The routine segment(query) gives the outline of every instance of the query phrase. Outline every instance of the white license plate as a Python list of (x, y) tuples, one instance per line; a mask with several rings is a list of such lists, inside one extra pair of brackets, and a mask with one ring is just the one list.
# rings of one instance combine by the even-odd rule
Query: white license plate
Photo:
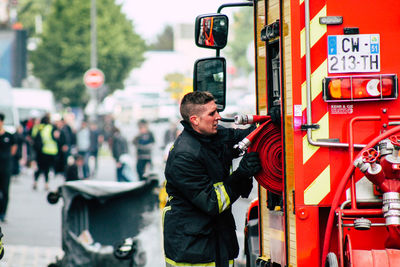
[(380, 38), (379, 34), (360, 34), (356, 35), (334, 35), (328, 36), (328, 73), (336, 73), (379, 72), (380, 70)]

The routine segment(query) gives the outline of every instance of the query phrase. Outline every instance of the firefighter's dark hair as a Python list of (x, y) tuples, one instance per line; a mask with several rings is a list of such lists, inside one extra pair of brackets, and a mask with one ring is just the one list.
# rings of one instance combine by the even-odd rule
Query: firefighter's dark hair
[(0, 113), (0, 121), (4, 121), (5, 117), (6, 116), (2, 113)]
[(183, 119), (189, 123), (190, 123), (190, 116), (195, 115), (197, 115), (201, 113), (203, 109), (203, 105), (215, 100), (214, 96), (209, 92), (205, 92), (195, 91), (197, 92), (192, 92), (185, 95), (182, 99), (180, 107), (180, 113)]

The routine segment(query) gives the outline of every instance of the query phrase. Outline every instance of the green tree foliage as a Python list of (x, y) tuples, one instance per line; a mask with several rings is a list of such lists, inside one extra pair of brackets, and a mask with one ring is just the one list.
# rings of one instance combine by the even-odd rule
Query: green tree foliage
[[(31, 53), (30, 59), (33, 64), (33, 74), (40, 79), (44, 87), (53, 91), (57, 100), (68, 99), (70, 105), (80, 106), (86, 103), (88, 99), (88, 94), (83, 82), (83, 75), (90, 67), (90, 1), (74, 0), (52, 0), (50, 11), (43, 25), (43, 33), (40, 37), (41, 41), (37, 49)], [(133, 25), (121, 11), (121, 6), (115, 4), (115, 0), (97, 0), (97, 36), (98, 68), (104, 72), (107, 86), (111, 92), (118, 88), (123, 88), (123, 82), (133, 68), (139, 67), (144, 60), (143, 54), (146, 48), (145, 42), (139, 35), (135, 33)]]
[(22, 23), (24, 28), (28, 31), (28, 36), (34, 36), (39, 29), (36, 28), (40, 26), (40, 21), (46, 20), (46, 18), (50, 11), (51, 3), (55, 0), (18, 0), (18, 7), (17, 11), (18, 15), (18, 21)]
[(166, 25), (161, 33), (157, 35), (157, 41), (152, 44), (149, 47), (150, 50), (170, 51), (172, 51), (174, 48), (174, 44), (173, 42), (174, 38), (173, 34), (173, 30), (172, 26), (168, 25)]
[(248, 74), (254, 69), (249, 63), (247, 59), (247, 50), (250, 43), (254, 41), (253, 22), (253, 12), (252, 8), (241, 8), (233, 14), (234, 21), (231, 25), (232, 29), (232, 38), (229, 42), (225, 53), (234, 63), (237, 68), (244, 74)]

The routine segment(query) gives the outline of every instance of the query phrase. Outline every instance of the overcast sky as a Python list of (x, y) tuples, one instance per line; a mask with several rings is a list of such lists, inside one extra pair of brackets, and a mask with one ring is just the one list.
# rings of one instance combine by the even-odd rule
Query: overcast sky
[(123, 3), (123, 11), (127, 14), (128, 18), (132, 19), (138, 33), (147, 40), (154, 40), (156, 35), (162, 32), (162, 31), (167, 24), (172, 26), (177, 23), (194, 23), (196, 16), (200, 14), (211, 13), (215, 13), (221, 4), (229, 2), (237, 2), (237, 0), (176, 0), (115, 0), (119, 3)]

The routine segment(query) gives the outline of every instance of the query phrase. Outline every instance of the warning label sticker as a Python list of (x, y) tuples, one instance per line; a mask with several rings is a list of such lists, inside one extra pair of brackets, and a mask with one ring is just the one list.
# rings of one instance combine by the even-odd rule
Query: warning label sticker
[(303, 116), (302, 115), (302, 105), (294, 105), (294, 116), (299, 117)]

